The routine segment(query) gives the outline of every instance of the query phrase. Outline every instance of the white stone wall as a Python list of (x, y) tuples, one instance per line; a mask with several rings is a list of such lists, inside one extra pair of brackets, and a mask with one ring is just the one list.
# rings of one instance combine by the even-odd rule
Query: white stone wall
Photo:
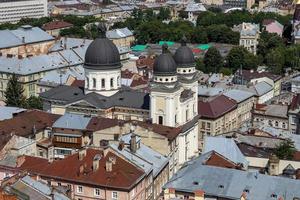
[[(105, 96), (110, 96), (116, 93), (121, 86), (121, 71), (120, 69), (110, 70), (102, 70), (104, 71), (97, 70), (85, 69), (85, 91), (86, 93), (95, 92)], [(111, 80), (113, 80), (113, 85), (111, 85)], [(102, 80), (104, 80), (104, 86), (102, 81)], [(94, 81), (95, 79), (95, 83), (94, 85)]]

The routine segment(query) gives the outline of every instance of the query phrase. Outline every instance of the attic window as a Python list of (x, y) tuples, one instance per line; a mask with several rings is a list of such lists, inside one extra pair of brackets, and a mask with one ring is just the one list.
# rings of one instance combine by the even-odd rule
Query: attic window
[(222, 185), (217, 186), (220, 188), (224, 188), (224, 186)]
[(125, 99), (122, 97), (120, 97), (119, 100), (122, 101)]
[(249, 193), (249, 189), (244, 189), (244, 192)]
[(79, 95), (77, 94), (79, 93), (74, 93), (75, 96)]
[(199, 184), (196, 180), (195, 182), (194, 180), (193, 185), (199, 185)]

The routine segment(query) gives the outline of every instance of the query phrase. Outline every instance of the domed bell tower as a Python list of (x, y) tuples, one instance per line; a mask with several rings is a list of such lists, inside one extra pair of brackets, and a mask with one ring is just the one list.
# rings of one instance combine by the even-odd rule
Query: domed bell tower
[(93, 92), (106, 96), (110, 96), (118, 92), (121, 87), (121, 68), (120, 55), (118, 49), (115, 44), (106, 37), (106, 27), (104, 23), (100, 23), (98, 27), (98, 37), (91, 43), (87, 49), (85, 56), (84, 64), (85, 78), (85, 93), (87, 94)]
[(181, 91), (182, 91), (178, 83), (176, 71), (176, 64), (171, 54), (168, 49), (168, 47), (165, 43), (162, 47), (162, 54), (158, 56), (155, 60), (153, 68), (153, 80), (151, 84), (150, 99), (150, 116), (153, 123), (174, 127), (178, 126), (178, 114), (179, 100)]

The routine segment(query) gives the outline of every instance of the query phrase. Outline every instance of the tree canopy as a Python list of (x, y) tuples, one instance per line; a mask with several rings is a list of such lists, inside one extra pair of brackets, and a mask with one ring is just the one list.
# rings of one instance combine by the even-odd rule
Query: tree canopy
[(24, 95), (23, 97), (24, 89), (21, 84), (18, 80), (18, 78), (16, 74), (12, 74), (12, 75), (8, 83), (7, 88), (5, 92), (5, 98), (6, 98), (5, 102), (7, 106), (24, 107), (24, 106), (26, 102)]
[(296, 150), (295, 145), (294, 147), (294, 142), (289, 139), (287, 140), (286, 140), (281, 143), (276, 147), (275, 152), (276, 156), (280, 159), (285, 159), (287, 160), (292, 159)]

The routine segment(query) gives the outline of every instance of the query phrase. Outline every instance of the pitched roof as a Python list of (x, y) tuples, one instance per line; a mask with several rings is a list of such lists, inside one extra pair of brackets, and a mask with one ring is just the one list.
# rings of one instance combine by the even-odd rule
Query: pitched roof
[[(228, 199), (240, 199), (242, 194), (246, 194), (246, 199), (257, 199), (272, 200), (282, 198), (287, 199), (300, 198), (300, 192), (299, 190), (300, 184), (299, 180), (297, 180), (276, 176), (272, 176), (261, 174), (257, 172), (223, 168), (213, 166), (203, 165), (202, 162), (201, 157), (187, 163), (175, 174), (163, 188), (172, 188), (178, 192), (185, 192), (192, 193), (197, 190), (202, 190), (206, 196), (223, 198)], [(244, 193), (246, 189), (248, 192)]]
[(243, 69), (242, 71), (240, 70), (239, 69), (236, 73), (243, 77), (244, 80), (251, 81), (249, 80), (260, 78), (267, 77), (274, 81), (277, 81), (282, 78), (281, 77), (280, 75), (273, 74), (269, 72), (263, 71), (264, 72), (260, 72), (253, 70), (247, 70)]
[(73, 26), (73, 24), (63, 21), (51, 21), (53, 22), (49, 22), (43, 25), (42, 28), (47, 31), (48, 30), (52, 30), (64, 28), (68, 28)]
[(55, 128), (75, 129), (83, 130), (86, 129), (86, 128), (89, 123), (91, 119), (91, 117), (83, 114), (67, 113), (66, 113), (57, 120), (55, 122), (52, 127)]
[(231, 90), (230, 90), (224, 93), (224, 95), (234, 100), (238, 103), (242, 102), (254, 96), (254, 94), (250, 92), (241, 90), (233, 89)]
[[(25, 160), (18, 169), (22, 170), (27, 171), (44, 177), (73, 182), (79, 185), (84, 184), (101, 187), (116, 189), (130, 190), (133, 187), (143, 178), (145, 174), (142, 170), (119, 156), (112, 149), (108, 149), (107, 155), (106, 153), (105, 156), (103, 151), (94, 149), (86, 149), (86, 155), (80, 161), (78, 153), (69, 156), (62, 160), (56, 160), (50, 163), (46, 159), (28, 156), (24, 156)], [(115, 158), (115, 164), (112, 165), (112, 171), (110, 172), (106, 170), (106, 161), (112, 158)], [(93, 161), (96, 155), (100, 156), (99, 167), (97, 170), (93, 170)], [(83, 166), (83, 171), (81, 174), (80, 170)]]
[(27, 111), (17, 114), (14, 118), (6, 120), (0, 121), (0, 134), (1, 140), (0, 145), (0, 149), (7, 143), (14, 133), (14, 135), (16, 135), (26, 137), (32, 135), (34, 131), (39, 131), (43, 130), (47, 127), (50, 127), (59, 117), (59, 115), (51, 114), (43, 111), (35, 110), (27, 110)]
[(236, 108), (237, 106), (236, 102), (223, 95), (221, 95), (216, 97), (211, 100), (207, 101), (199, 100), (198, 103), (198, 113), (200, 116), (200, 118), (205, 118), (214, 119), (220, 117)]

